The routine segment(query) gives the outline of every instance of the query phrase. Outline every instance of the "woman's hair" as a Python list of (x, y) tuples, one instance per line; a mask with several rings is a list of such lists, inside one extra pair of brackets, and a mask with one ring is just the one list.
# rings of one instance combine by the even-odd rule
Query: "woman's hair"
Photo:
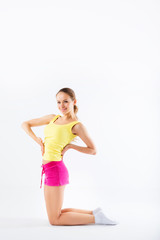
[[(69, 95), (73, 102), (76, 98), (75, 93), (71, 88), (63, 88), (59, 90), (56, 95), (56, 97), (59, 92), (63, 92)], [(78, 109), (77, 105), (74, 105), (74, 110), (75, 116), (77, 114), (78, 110)]]

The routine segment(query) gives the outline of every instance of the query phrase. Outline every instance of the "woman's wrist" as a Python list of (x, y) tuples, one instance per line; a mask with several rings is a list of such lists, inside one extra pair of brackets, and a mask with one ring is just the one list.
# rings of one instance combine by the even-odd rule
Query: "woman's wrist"
[(68, 144), (70, 145), (69, 148), (76, 150), (83, 153), (95, 155), (96, 154), (94, 149), (87, 147), (80, 146), (73, 144)]
[(34, 140), (35, 140), (40, 146), (42, 142), (43, 142), (41, 138), (36, 136)]

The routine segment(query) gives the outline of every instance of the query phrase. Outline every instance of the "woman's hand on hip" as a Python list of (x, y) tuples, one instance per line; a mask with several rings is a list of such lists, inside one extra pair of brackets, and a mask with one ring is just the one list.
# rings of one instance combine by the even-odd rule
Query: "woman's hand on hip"
[(62, 157), (63, 156), (65, 152), (69, 149), (70, 149), (72, 144), (67, 144), (63, 149), (61, 153)]
[(43, 140), (39, 137), (37, 137), (37, 142), (41, 147), (42, 156), (44, 153), (44, 145)]

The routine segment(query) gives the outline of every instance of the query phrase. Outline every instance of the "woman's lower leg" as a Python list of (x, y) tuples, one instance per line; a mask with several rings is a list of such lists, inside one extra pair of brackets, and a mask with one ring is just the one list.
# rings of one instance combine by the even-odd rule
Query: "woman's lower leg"
[(71, 212), (75, 212), (80, 213), (89, 214), (93, 215), (93, 211), (89, 210), (80, 209), (72, 208), (64, 208), (66, 209), (62, 209), (61, 212), (62, 213)]
[(56, 221), (55, 220), (53, 225), (78, 225), (91, 224), (95, 224), (95, 219), (94, 215), (90, 214), (83, 213), (71, 212), (63, 212), (65, 213), (61, 213), (59, 217)]

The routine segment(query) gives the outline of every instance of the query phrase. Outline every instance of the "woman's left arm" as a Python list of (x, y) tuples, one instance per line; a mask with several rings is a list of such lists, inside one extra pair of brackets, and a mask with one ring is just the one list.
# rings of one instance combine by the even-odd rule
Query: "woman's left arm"
[(74, 134), (75, 134), (81, 138), (83, 142), (88, 146), (86, 147), (78, 146), (73, 144), (69, 144), (69, 148), (74, 149), (83, 153), (95, 155), (97, 153), (96, 148), (87, 131), (86, 127), (81, 123), (74, 125)]

